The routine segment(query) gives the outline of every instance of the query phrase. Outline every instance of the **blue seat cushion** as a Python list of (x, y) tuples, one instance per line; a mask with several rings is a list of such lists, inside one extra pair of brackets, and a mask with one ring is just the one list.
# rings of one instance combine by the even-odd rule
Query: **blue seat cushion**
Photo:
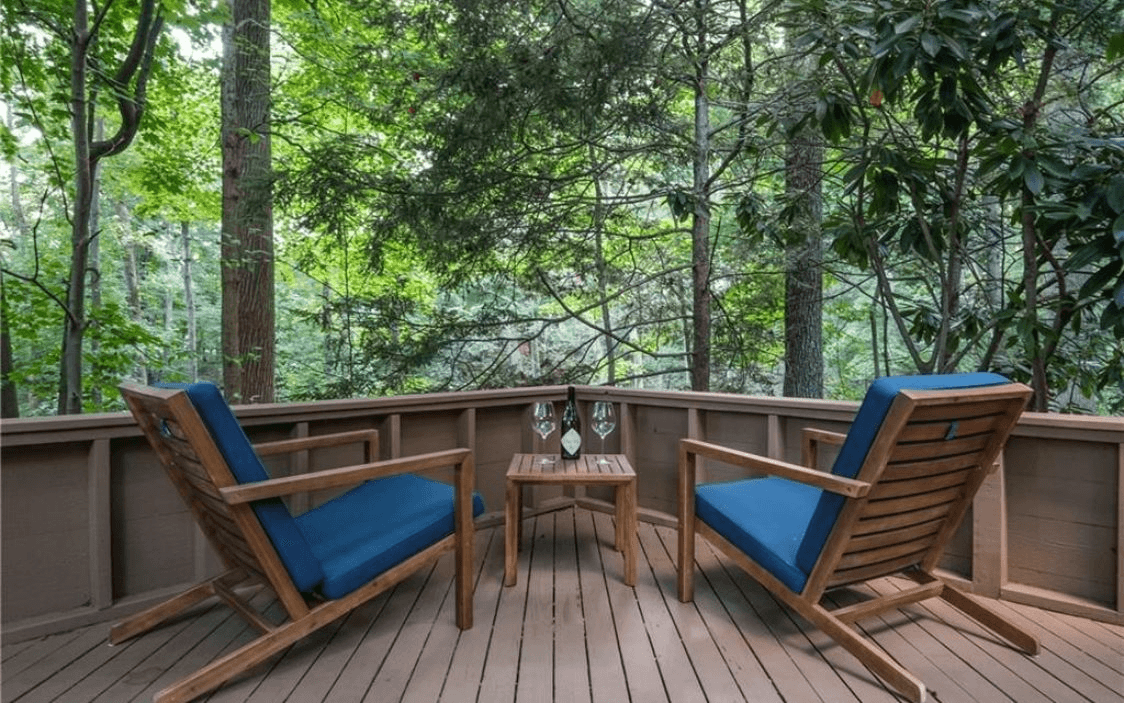
[[(999, 374), (980, 372), (972, 373), (886, 377), (875, 380), (869, 389), (856, 415), (846, 439), (833, 465), (832, 473), (841, 477), (855, 478), (866, 459), (868, 451), (898, 393), (903, 390), (948, 390), (990, 386), (1010, 383), (1009, 379)], [(820, 498), (797, 553), (796, 564), (801, 570), (810, 573), (820, 555), (845, 501), (844, 497), (825, 491)]]
[[(381, 573), (454, 532), (454, 488), (447, 484), (410, 474), (400, 474), (367, 482), (297, 517), (296, 521), (323, 568), (325, 576), (319, 590), (326, 598), (340, 598)], [(473, 493), (473, 515), (483, 513), (484, 505), (480, 495)]]
[(796, 592), (803, 590), (809, 572), (798, 566), (796, 556), (822, 491), (818, 488), (776, 477), (767, 477), (719, 483), (701, 484), (696, 487), (696, 516)]
[[(207, 382), (188, 384), (160, 384), (161, 387), (181, 389), (185, 391), (226, 461), (235, 479), (241, 484), (267, 480), (269, 476), (239, 423), (215, 384)], [(253, 502), (252, 508), (298, 590), (306, 592), (315, 588), (325, 578), (319, 561), (280, 497)]]
[[(253, 501), (252, 507), (298, 590), (307, 593), (317, 589), (327, 598), (340, 598), (389, 568), (454, 532), (454, 488), (449, 485), (409, 474), (401, 474), (364, 483), (295, 519), (280, 498)], [(266, 480), (270, 477), (219, 389), (211, 382), (188, 384), (159, 384), (163, 387), (185, 390), (239, 484)], [(482, 513), (485, 507), (479, 494), (473, 494), (474, 517)]]

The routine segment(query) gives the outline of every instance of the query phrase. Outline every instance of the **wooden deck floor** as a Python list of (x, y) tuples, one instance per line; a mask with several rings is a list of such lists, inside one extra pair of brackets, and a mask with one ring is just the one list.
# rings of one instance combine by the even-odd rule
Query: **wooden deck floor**
[[(527, 519), (517, 587), (503, 588), (503, 528), (478, 531), (475, 628), (462, 633), (453, 625), (452, 556), (294, 647), (264, 667), (204, 699), (217, 703), (393, 701), (499, 702), (590, 701), (653, 703), (660, 701), (785, 701), (794, 703), (898, 700), (848, 654), (781, 606), (748, 578), (700, 544), (696, 602), (682, 605), (675, 597), (673, 558), (675, 533), (670, 529), (642, 523), (640, 571), (636, 590), (623, 586), (621, 556), (612, 549), (612, 517), (580, 509), (568, 509)], [(1026, 657), (941, 605), (921, 605), (861, 624), (874, 640), (926, 682), (935, 700), (943, 702), (1124, 701), (1124, 628), (1019, 606), (998, 605), (1041, 635), (1044, 647), (1037, 657)], [(107, 627), (103, 625), (3, 647), (0, 686), (4, 703), (149, 701), (157, 690), (252, 636), (248, 628), (225, 607), (217, 606), (114, 648), (105, 644)], [(885, 581), (878, 589), (894, 589), (896, 583)]]

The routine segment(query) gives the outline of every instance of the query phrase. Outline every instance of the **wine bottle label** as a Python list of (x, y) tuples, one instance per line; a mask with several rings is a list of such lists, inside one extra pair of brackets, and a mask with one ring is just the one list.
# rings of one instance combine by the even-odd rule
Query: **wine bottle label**
[(561, 445), (567, 454), (573, 455), (577, 454), (580, 449), (581, 443), (581, 437), (578, 431), (571, 428), (561, 438)]

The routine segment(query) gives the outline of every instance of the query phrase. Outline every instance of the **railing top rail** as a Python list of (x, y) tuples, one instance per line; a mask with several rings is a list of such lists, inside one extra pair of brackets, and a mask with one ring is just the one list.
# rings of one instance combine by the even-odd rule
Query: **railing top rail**
[[(323, 421), (360, 415), (379, 415), (441, 412), (517, 405), (543, 399), (564, 400), (567, 386), (558, 385), (320, 401), (304, 403), (273, 403), (235, 406), (235, 412), (248, 425), (302, 421)], [(585, 401), (605, 398), (634, 405), (787, 416), (812, 421), (848, 422), (857, 408), (857, 402), (846, 401), (742, 395), (731, 393), (629, 389), (601, 386), (578, 386), (578, 399)], [(125, 412), (0, 420), (0, 446), (66, 442), (139, 435), (132, 417)], [(1075, 437), (1091, 441), (1124, 443), (1124, 417), (1092, 416), (1025, 412), (1014, 434), (1047, 437)]]

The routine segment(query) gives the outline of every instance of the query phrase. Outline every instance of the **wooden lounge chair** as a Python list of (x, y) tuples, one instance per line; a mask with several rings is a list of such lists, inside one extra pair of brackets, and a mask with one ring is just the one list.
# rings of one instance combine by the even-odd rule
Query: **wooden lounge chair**
[[(374, 430), (287, 440), (252, 446), (214, 384), (200, 383), (173, 390), (123, 385), (124, 399), (207, 538), (228, 570), (163, 603), (120, 622), (111, 628), (110, 643), (117, 643), (147, 631), (214, 595), (227, 603), (263, 634), (155, 695), (155, 702), (188, 701), (219, 687), (396, 584), (450, 550), (455, 551), (456, 623), (462, 630), (472, 627), (472, 578), (473, 518), (484, 510), (481, 500), (473, 494), (474, 464), (471, 450), (455, 449), (377, 462), (378, 438)], [(258, 457), (358, 442), (365, 443), (368, 463), (270, 480)], [(236, 591), (236, 586), (257, 582), (273, 590), (288, 616), (280, 626), (269, 622)], [(355, 487), (294, 518), (280, 496), (351, 486)], [(407, 473), (454, 466), (455, 486)]]
[[(681, 602), (693, 599), (695, 533), (703, 536), (773, 594), (859, 659), (863, 665), (913, 702), (927, 700), (925, 684), (850, 626), (857, 620), (933, 597), (939, 596), (1030, 655), (1039, 651), (1036, 638), (933, 573), (938, 561), (1006, 441), (1032, 391), (993, 373), (881, 378), (872, 385), (847, 435), (805, 429), (803, 467), (690, 439), (681, 440), (679, 454), (679, 501), (678, 590)], [(827, 590), (897, 573), (917, 583), (908, 589), (832, 610), (820, 603)], [(704, 457), (769, 476), (728, 482), (696, 485), (696, 457)], [(830, 474), (814, 469), (818, 445), (825, 442), (842, 444)]]

